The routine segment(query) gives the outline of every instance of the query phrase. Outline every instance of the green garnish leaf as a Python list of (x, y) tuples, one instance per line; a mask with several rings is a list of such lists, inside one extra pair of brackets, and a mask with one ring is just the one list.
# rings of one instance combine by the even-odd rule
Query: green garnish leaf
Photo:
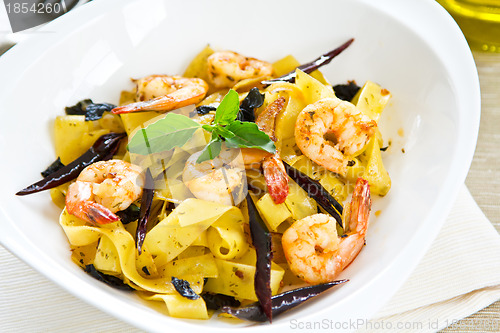
[(182, 146), (191, 138), (196, 130), (202, 126), (200, 124), (183, 115), (168, 113), (165, 117), (136, 132), (134, 136), (131, 139), (127, 147), (130, 152), (143, 155), (165, 151)]
[(202, 124), (202, 128), (207, 131), (211, 133), (212, 133), (214, 129), (217, 126), (215, 125), (204, 124), (203, 126)]
[(228, 126), (224, 127), (220, 126), (221, 125), (216, 125), (213, 132), (211, 133), (215, 133), (217, 135), (226, 139), (229, 139), (235, 136), (229, 129), (228, 131)]
[(239, 111), (239, 95), (235, 90), (231, 89), (225, 96), (217, 108), (214, 121), (214, 124), (224, 125), (222, 126), (228, 125), (233, 122), (236, 118)]
[(186, 116), (173, 113), (169, 113), (163, 118), (136, 132), (130, 141), (127, 147), (130, 152), (143, 155), (171, 150), (175, 147), (180, 147), (187, 143), (197, 129), (202, 128), (212, 134), (211, 140), (203, 150), (197, 161), (197, 163), (216, 158), (220, 153), (223, 141), (230, 148), (258, 148), (274, 154), (276, 150), (274, 143), (267, 134), (259, 130), (258, 126), (252, 122), (243, 122), (236, 120), (240, 108), (238, 92), (230, 89), (217, 108), (213, 124), (208, 124), (202, 125)]
[(226, 145), (231, 148), (256, 148), (261, 149), (273, 154), (277, 151), (273, 141), (269, 137), (267, 134), (258, 129), (258, 127), (255, 123), (235, 121), (224, 128), (234, 134), (234, 136), (230, 138), (226, 138)]
[(211, 160), (218, 156), (220, 153), (222, 145), (222, 143), (219, 138), (214, 140), (211, 140), (208, 144), (202, 151), (196, 162), (201, 163), (207, 160)]

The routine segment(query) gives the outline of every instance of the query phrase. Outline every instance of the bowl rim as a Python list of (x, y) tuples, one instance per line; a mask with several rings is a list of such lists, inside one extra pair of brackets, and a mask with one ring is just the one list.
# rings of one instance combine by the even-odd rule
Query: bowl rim
[[(440, 193), (429, 215), (434, 221), (434, 227), (430, 229), (420, 228), (390, 264), (374, 279), (380, 281), (384, 276), (393, 275), (396, 282), (392, 293), (382, 293), (372, 286), (370, 291), (366, 287), (359, 290), (355, 294), (382, 299), (381, 304), (389, 300), (404, 282), (423, 256), (438, 233), (458, 194), (472, 161), (478, 134), (481, 103), (479, 81), (474, 61), (465, 38), (451, 16), (433, 0), (427, 0), (416, 2), (410, 4), (395, 0), (382, 0), (374, 4), (367, 0), (356, 1), (383, 12), (398, 20), (420, 36), (430, 37), (430, 48), (441, 59), (447, 54), (453, 54), (450, 65), (461, 64), (461, 81), (454, 81), (457, 85), (457, 92), (467, 90), (469, 99), (461, 98), (472, 112), (466, 124), (461, 123), (458, 138), (461, 151), (455, 150), (452, 159), (452, 165), (460, 165), (451, 171), (444, 185), (448, 189), (447, 193)], [(49, 49), (60, 38), (64, 39), (86, 22), (88, 17), (98, 18), (117, 8), (138, 0), (95, 0), (51, 22), (38, 31), (45, 32), (54, 31), (58, 33), (39, 34), (30, 37), (4, 54), (0, 59), (0, 68), (7, 80), (0, 81), (0, 104), (22, 76), (20, 72), (28, 71), (30, 67), (21, 65), (31, 63), (32, 54), (41, 54)], [(98, 292), (104, 297), (110, 297), (106, 291), (99, 290), (89, 283), (76, 290), (70, 282), (71, 273), (59, 270), (55, 273), (50, 267), (59, 267), (50, 257), (45, 256), (46, 262), (42, 263), (33, 253), (37, 250), (15, 225), (0, 205), (0, 214), (8, 223), (1, 222), (7, 227), (0, 235), (0, 243), (15, 255), (46, 277), (80, 299), (120, 319), (138, 327), (156, 331), (158, 327), (147, 324), (147, 320), (129, 317), (124, 313), (107, 308), (96, 300), (91, 299), (87, 295)], [(440, 33), (429, 35), (429, 28), (418, 26), (418, 16), (395, 17), (391, 14), (400, 11), (408, 11), (408, 6), (417, 12), (426, 12), (428, 20), (440, 25)], [(366, 313), (369, 319), (377, 309), (355, 308), (349, 303), (345, 312), (353, 311)], [(179, 330), (199, 327), (199, 325), (184, 321), (176, 321)], [(439, 35), (448, 34), (449, 42), (448, 46), (439, 45)], [(257, 326), (261, 330), (270, 330), (284, 327), (273, 324), (265, 326)], [(225, 329), (220, 327), (205, 327), (203, 329), (219, 331)], [(322, 312), (305, 316), (305, 319), (321, 316)], [(16, 239), (8, 237), (12, 233), (19, 235)], [(254, 325), (242, 329), (254, 329)], [(136, 307), (129, 305), (131, 311)], [(417, 251), (414, 244), (419, 244)]]

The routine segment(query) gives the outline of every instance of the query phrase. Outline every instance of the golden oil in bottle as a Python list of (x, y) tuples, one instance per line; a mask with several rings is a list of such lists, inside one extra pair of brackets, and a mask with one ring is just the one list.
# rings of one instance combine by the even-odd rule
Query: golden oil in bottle
[(500, 0), (437, 0), (453, 17), (462, 30), (472, 49), (493, 52), (500, 52)]

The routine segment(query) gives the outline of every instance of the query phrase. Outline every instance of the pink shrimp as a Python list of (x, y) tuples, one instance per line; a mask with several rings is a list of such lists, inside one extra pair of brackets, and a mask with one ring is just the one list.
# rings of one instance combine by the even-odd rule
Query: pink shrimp
[(141, 168), (137, 166), (121, 160), (110, 160), (108, 161), (100, 161), (90, 165), (83, 170), (74, 183), (69, 186), (66, 197), (66, 210), (71, 214), (90, 223), (106, 224), (118, 221), (119, 217), (114, 213), (125, 209), (142, 195), (143, 180), (143, 176)]
[(333, 281), (356, 257), (361, 250), (365, 242), (365, 238), (371, 206), (370, 192), (368, 182), (362, 178), (358, 178), (349, 207), (344, 210), (345, 214), (344, 218), (349, 224), (345, 235), (337, 237), (336, 222), (334, 218), (325, 214), (315, 214), (297, 221), (284, 232), (282, 239), (282, 244), (285, 256), (292, 271), (306, 282), (312, 284), (319, 284)]
[(168, 111), (190, 105), (199, 103), (205, 96), (208, 90), (208, 85), (204, 80), (197, 78), (187, 78), (179, 76), (156, 75), (152, 75), (135, 81), (137, 88), (137, 98), (138, 102), (114, 108), (112, 112), (116, 114), (144, 111)]

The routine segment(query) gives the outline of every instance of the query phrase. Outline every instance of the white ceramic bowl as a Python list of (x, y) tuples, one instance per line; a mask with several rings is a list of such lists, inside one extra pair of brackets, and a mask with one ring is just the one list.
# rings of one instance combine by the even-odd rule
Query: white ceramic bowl
[(62, 108), (88, 96), (96, 101), (117, 102), (120, 90), (130, 87), (129, 78), (154, 73), (182, 73), (191, 58), (208, 43), (217, 48), (235, 50), (244, 54), (272, 61), (291, 53), (301, 61), (308, 61), (353, 37), (355, 41), (347, 50), (322, 70), (333, 84), (355, 79), (359, 84), (369, 79), (392, 91), (393, 98), (380, 124), (385, 139), (393, 142), (391, 152), (383, 154), (394, 185), (386, 197), (375, 202), (374, 210), (381, 210), (380, 216), (372, 219), (365, 249), (342, 276), (351, 279), (349, 283), (275, 320), (272, 325), (241, 324), (235, 326), (264, 331), (292, 329), (290, 321), (299, 322), (328, 319), (347, 329), (347, 321), (368, 318), (394, 294), (425, 252), (440, 228), (468, 171), (476, 141), (480, 111), (479, 83), (473, 60), (463, 36), (453, 21), (433, 0), (410, 1), (382, 0), (372, 4), (370, 0), (275, 1), (259, 0), (251, 2), (223, 0), (169, 1), (97, 0), (66, 15), (46, 26), (37, 34), (0, 57), (0, 111), (0, 147), (2, 183), (0, 206), (1, 243), (34, 268), (73, 294), (111, 314), (146, 330), (178, 332), (202, 328), (208, 333), (236, 327), (216, 317), (208, 321), (179, 320), (159, 313), (133, 296), (112, 289), (88, 276), (71, 261), (65, 236), (57, 222), (59, 211), (50, 201), (48, 192), (17, 198), (14, 193), (39, 178), (39, 174), (54, 158), (51, 129), (55, 116), (64, 113)]

